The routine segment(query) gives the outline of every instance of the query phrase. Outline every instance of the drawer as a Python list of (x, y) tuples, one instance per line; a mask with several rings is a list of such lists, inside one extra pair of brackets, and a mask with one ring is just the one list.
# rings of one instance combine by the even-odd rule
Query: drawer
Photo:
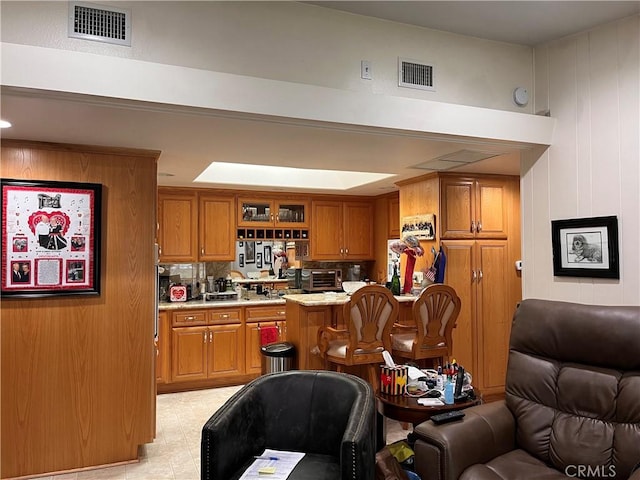
[(219, 309), (215, 308), (208, 311), (208, 324), (220, 324), (237, 323), (241, 323), (241, 314), (240, 309)]
[(173, 312), (173, 326), (200, 325), (206, 325), (206, 311), (184, 311), (182, 312)]
[(252, 307), (247, 307), (245, 312), (246, 318), (246, 322), (273, 321), (281, 321), (286, 319), (286, 310), (285, 305), (276, 305), (278, 306)]

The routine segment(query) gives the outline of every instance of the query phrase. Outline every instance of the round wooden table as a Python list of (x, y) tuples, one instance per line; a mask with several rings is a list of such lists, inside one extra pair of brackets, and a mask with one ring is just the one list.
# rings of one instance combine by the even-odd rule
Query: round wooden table
[(481, 399), (477, 398), (463, 402), (438, 406), (425, 406), (421, 405), (417, 402), (420, 397), (411, 397), (403, 395), (390, 395), (382, 393), (377, 393), (377, 408), (378, 412), (385, 417), (405, 423), (410, 423), (414, 426), (427, 420), (433, 415), (451, 410), (460, 410), (481, 403)]

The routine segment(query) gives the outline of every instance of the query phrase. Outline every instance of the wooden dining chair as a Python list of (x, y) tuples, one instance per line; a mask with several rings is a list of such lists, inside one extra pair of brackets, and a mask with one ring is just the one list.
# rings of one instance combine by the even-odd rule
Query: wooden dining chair
[(412, 313), (415, 324), (414, 326), (395, 324), (391, 336), (393, 358), (397, 357), (411, 360), (419, 364), (428, 359), (432, 360), (434, 366), (443, 365), (446, 359), (448, 360), (452, 352), (452, 332), (461, 308), (461, 301), (456, 292), (452, 287), (442, 284), (432, 284), (424, 289), (412, 306)]
[(328, 369), (334, 366), (338, 372), (343, 372), (346, 367), (365, 365), (367, 369), (367, 377), (374, 389), (378, 389), (379, 382), (378, 365), (384, 362), (382, 355), (383, 350), (391, 351), (390, 331), (398, 317), (399, 307), (398, 301), (387, 288), (379, 285), (368, 285), (359, 289), (352, 294), (349, 302), (344, 305), (343, 312), (346, 329), (339, 330), (334, 328), (325, 326), (319, 328), (317, 336), (318, 348), (321, 356), (325, 361)]

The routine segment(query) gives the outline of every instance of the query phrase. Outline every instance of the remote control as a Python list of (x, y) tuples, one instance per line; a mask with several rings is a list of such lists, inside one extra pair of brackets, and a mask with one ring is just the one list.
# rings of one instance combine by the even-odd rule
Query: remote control
[(450, 422), (461, 419), (466, 415), (461, 411), (457, 410), (453, 410), (444, 413), (433, 415), (430, 419), (436, 424), (440, 424)]

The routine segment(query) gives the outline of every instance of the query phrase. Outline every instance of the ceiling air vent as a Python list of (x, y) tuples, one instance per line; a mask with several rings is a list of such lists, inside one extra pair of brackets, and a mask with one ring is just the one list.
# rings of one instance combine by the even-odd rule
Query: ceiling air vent
[(434, 66), (408, 59), (398, 58), (399, 76), (399, 86), (403, 87), (435, 91), (434, 80)]
[(68, 37), (115, 44), (126, 46), (131, 46), (131, 42), (130, 11), (112, 7), (107, 7), (77, 2), (69, 2), (69, 16)]

